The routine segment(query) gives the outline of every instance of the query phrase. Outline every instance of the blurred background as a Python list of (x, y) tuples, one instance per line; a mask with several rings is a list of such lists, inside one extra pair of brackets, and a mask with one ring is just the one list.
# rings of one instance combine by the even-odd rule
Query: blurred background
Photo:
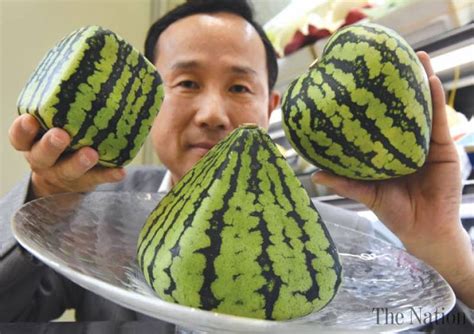
[[(474, 2), (469, 0), (252, 0), (257, 20), (263, 25), (280, 56), (279, 63), (280, 73), (276, 88), (283, 92), (292, 79), (303, 73), (311, 62), (320, 55), (329, 36), (340, 27), (361, 20), (368, 20), (383, 24), (396, 30), (417, 50), (426, 50), (432, 56), (435, 69), (442, 81), (448, 95), (449, 113), (453, 137), (459, 142), (460, 151), (474, 152), (473, 124), (474, 104), (474, 43), (473, 12)], [(0, 77), (0, 134), (0, 196), (4, 195), (17, 182), (28, 173), (28, 167), (22, 155), (11, 148), (8, 139), (9, 126), (17, 115), (16, 101), (20, 91), (31, 73), (47, 51), (66, 34), (84, 25), (97, 24), (112, 30), (141, 50), (148, 27), (156, 19), (183, 1), (175, 0), (0, 0)], [(287, 143), (281, 128), (279, 109), (271, 119), (270, 135), (279, 145), (311, 194), (321, 196), (330, 194), (326, 189), (318, 189), (309, 182), (309, 175), (315, 169), (297, 156)], [(159, 164), (148, 142), (132, 164)], [(471, 164), (466, 155), (463, 161), (465, 180), (471, 175)]]

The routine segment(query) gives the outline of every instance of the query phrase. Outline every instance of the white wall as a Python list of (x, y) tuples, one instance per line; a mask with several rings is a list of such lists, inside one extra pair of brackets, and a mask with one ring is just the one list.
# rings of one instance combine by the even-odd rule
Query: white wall
[(114, 31), (142, 51), (146, 32), (150, 23), (150, 16), (151, 0), (0, 0), (0, 149), (0, 197), (4, 195), (7, 191), (27, 173), (28, 167), (21, 153), (16, 152), (10, 145), (8, 139), (8, 128), (17, 115), (16, 106), (17, 96), (31, 73), (47, 51), (65, 35), (81, 26), (92, 24), (100, 25)]

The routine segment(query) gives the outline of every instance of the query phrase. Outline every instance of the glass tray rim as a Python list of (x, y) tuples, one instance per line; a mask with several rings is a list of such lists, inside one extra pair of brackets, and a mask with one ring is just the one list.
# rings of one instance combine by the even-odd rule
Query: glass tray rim
[[(306, 317), (283, 321), (269, 320), (250, 318), (208, 311), (164, 301), (157, 296), (149, 296), (111, 284), (98, 278), (87, 275), (68, 267), (68, 264), (59, 258), (52, 259), (44, 255), (19, 233), (15, 217), (23, 210), (40, 202), (50, 200), (55, 197), (78, 196), (82, 198), (99, 193), (122, 194), (141, 196), (145, 199), (160, 199), (165, 193), (125, 191), (102, 191), (97, 191), (78, 193), (67, 193), (57, 194), (33, 200), (21, 206), (14, 215), (11, 221), (11, 226), (14, 237), (22, 246), (41, 261), (51, 268), (84, 288), (126, 308), (149, 315), (154, 318), (172, 322), (179, 325), (181, 320), (172, 316), (160, 317), (156, 316), (156, 305), (160, 309), (168, 309), (167, 314), (179, 314), (180, 312), (193, 313), (196, 318), (203, 316), (207, 317), (211, 314), (213, 318), (223, 321), (231, 321), (239, 328), (238, 332), (244, 332), (248, 331), (277, 333), (297, 330), (302, 333), (311, 333), (315, 331), (336, 333), (337, 332), (371, 332), (378, 332), (382, 331), (397, 332), (420, 327), (411, 325), (392, 325), (388, 324), (375, 326), (371, 329), (349, 328), (345, 329), (334, 327), (318, 326), (313, 323), (297, 323)], [(399, 250), (411, 256), (407, 251), (381, 238), (332, 222), (325, 222), (325, 224), (333, 225), (338, 228), (371, 238), (385, 244), (391, 248)], [(148, 312), (144, 309), (137, 310), (124, 301), (130, 294), (144, 306), (150, 305), (154, 312)], [(456, 300), (453, 290), (443, 277), (429, 265), (424, 264), (434, 271), (450, 290), (450, 299), (447, 303), (449, 311), (454, 307)], [(206, 324), (216, 331), (221, 331), (223, 327)], [(119, 297), (121, 300), (111, 299), (111, 295), (104, 294), (105, 291), (113, 292), (113, 297)], [(90, 286), (101, 287), (100, 292), (90, 288)]]

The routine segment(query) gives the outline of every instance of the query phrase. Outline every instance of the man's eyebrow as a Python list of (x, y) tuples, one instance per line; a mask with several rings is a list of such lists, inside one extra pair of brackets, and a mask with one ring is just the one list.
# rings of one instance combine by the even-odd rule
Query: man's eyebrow
[[(203, 67), (199, 62), (194, 60), (189, 60), (191, 61), (179, 61), (173, 64), (171, 67), (172, 70), (183, 70), (194, 69), (198, 68)], [(248, 75), (256, 76), (257, 72), (253, 69), (252, 68), (247, 66), (233, 65), (234, 66), (230, 66), (230, 71), (234, 73)]]
[(253, 69), (251, 67), (245, 66), (231, 66), (231, 71), (238, 74), (242, 74), (256, 76), (257, 74), (257, 72)]
[(200, 64), (196, 61), (179, 61), (171, 66), (171, 69), (174, 70), (182, 70), (196, 68), (200, 67)]

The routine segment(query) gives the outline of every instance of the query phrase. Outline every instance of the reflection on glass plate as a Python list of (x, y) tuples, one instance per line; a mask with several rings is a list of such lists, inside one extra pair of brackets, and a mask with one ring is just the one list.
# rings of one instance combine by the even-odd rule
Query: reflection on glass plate
[(162, 196), (158, 194), (117, 192), (94, 192), (85, 194), (69, 194), (53, 196), (28, 203), (19, 210), (13, 220), (13, 231), (21, 245), (52, 268), (89, 290), (133, 310), (192, 329), (213, 332), (306, 332), (310, 333), (329, 331), (396, 331), (421, 326), (429, 315), (432, 322), (446, 313), (453, 307), (455, 300), (452, 290), (434, 270), (402, 250), (371, 236), (338, 225), (334, 222), (326, 222), (340, 253), (343, 267), (343, 284), (333, 301), (321, 311), (292, 321), (267, 321), (214, 313), (166, 302), (158, 298), (145, 282), (137, 266), (135, 257), (138, 234), (146, 218)]

